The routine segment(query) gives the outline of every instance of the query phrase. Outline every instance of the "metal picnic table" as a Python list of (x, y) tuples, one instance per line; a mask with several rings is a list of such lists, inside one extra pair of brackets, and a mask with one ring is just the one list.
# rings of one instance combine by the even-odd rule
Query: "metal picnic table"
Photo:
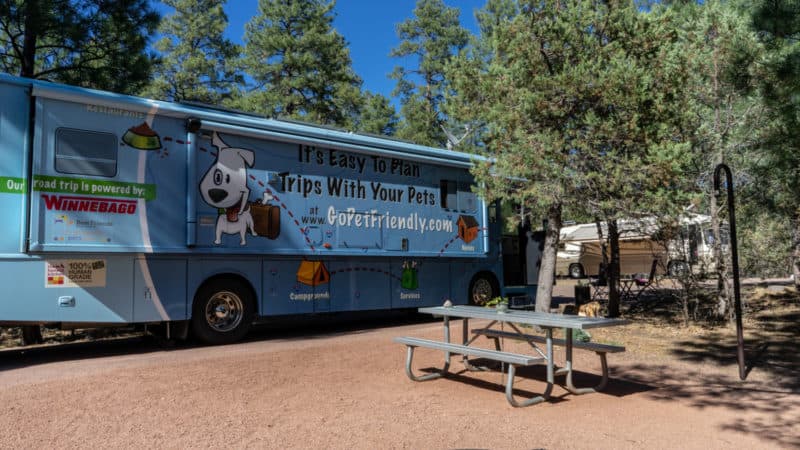
[[(449, 368), (451, 353), (463, 355), (463, 361), (468, 370), (482, 370), (470, 364), (468, 357), (473, 356), (497, 360), (508, 364), (508, 377), (506, 385), (506, 396), (511, 406), (528, 406), (549, 399), (557, 375), (567, 375), (566, 389), (575, 394), (581, 394), (598, 391), (604, 387), (608, 377), (605, 353), (624, 351), (624, 347), (593, 343), (575, 343), (572, 336), (572, 329), (582, 330), (623, 325), (628, 322), (620, 319), (586, 317), (519, 310), (499, 310), (476, 306), (420, 307), (419, 312), (443, 317), (444, 341), (434, 341), (415, 338), (395, 338), (396, 342), (403, 343), (408, 346), (406, 373), (412, 380), (423, 381), (443, 376)], [(512, 393), (516, 365), (529, 365), (545, 362), (547, 369), (547, 386), (543, 394), (520, 402), (515, 400)], [(603, 380), (596, 388), (576, 388), (572, 383), (573, 362), (572, 357), (573, 348), (581, 348), (594, 351), (600, 355), (603, 368)], [(415, 347), (425, 347), (445, 351), (444, 367), (440, 372), (418, 376), (413, 374), (411, 367)], [(500, 351), (499, 338), (517, 339), (528, 342), (540, 357), (534, 357)], [(450, 330), (450, 318), (463, 319), (461, 346), (451, 342)], [(564, 346), (566, 351), (566, 367), (557, 369), (554, 363), (553, 350), (554, 345)], [(470, 345), (481, 336), (495, 339), (497, 350), (489, 350)], [(520, 325), (541, 327), (546, 332), (544, 337), (532, 335), (521, 330)], [(469, 319), (484, 319), (490, 321), (484, 327), (469, 331)], [(564, 339), (553, 339), (553, 331), (556, 327), (564, 329)], [(496, 324), (508, 324), (513, 331), (509, 332), (492, 329)], [(535, 343), (545, 343), (545, 348), (543, 352)]]

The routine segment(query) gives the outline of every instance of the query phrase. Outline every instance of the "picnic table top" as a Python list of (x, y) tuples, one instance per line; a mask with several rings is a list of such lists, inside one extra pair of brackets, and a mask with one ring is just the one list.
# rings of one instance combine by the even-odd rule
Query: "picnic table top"
[(433, 307), (423, 307), (418, 309), (419, 312), (440, 316), (466, 318), (483, 319), (532, 325), (550, 328), (562, 328), (585, 329), (606, 327), (623, 325), (629, 322), (622, 319), (576, 316), (510, 309), (503, 312), (490, 308), (475, 306), (458, 305), (447, 307), (443, 306)]

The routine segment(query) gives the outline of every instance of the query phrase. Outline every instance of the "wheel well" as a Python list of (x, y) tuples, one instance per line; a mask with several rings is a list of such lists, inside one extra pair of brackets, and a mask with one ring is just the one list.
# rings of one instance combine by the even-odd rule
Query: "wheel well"
[(197, 300), (197, 294), (207, 285), (218, 281), (229, 280), (235, 280), (240, 282), (245, 286), (246, 286), (253, 300), (253, 305), (255, 309), (254, 313), (259, 316), (259, 299), (255, 290), (248, 279), (236, 273), (220, 273), (207, 278), (199, 285), (197, 287), (194, 294), (192, 302), (192, 308), (190, 308), (190, 316), (194, 308), (194, 304)]
[(471, 284), (477, 279), (480, 277), (488, 278), (490, 281), (494, 283), (495, 287), (499, 287), (499, 283), (497, 277), (493, 272), (486, 270), (478, 272), (471, 278), (470, 284)]
[(579, 267), (582, 272), (584, 271), (583, 265), (581, 263), (575, 262), (576, 263), (572, 263), (567, 267), (571, 268), (576, 266)]
[(471, 292), (474, 284), (477, 279), (482, 278), (486, 278), (491, 284), (497, 295), (501, 295), (500, 286), (499, 282), (496, 275), (492, 272), (488, 271), (480, 271), (473, 275), (471, 279), (468, 287), (467, 296), (468, 301), (471, 301)]

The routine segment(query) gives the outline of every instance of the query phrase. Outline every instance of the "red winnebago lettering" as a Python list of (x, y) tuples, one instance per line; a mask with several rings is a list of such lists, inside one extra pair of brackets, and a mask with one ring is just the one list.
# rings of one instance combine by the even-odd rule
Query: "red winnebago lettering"
[(92, 198), (41, 194), (47, 210), (67, 211), (92, 212), (114, 214), (135, 214), (137, 202), (134, 200), (125, 200), (102, 198)]

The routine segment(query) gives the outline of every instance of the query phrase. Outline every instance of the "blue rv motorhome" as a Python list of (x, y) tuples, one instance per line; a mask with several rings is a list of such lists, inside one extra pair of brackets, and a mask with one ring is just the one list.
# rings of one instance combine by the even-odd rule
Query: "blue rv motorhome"
[(156, 101), (0, 75), (0, 209), (6, 214), (0, 235), (0, 275), (6, 299), (0, 314), (0, 326), (53, 325), (164, 324), (178, 336), (191, 330), (202, 342), (225, 343), (239, 340), (257, 319), (271, 316), (420, 307), (440, 304), (448, 299), (457, 304), (480, 303), (499, 295), (527, 295), (532, 300), (535, 290), (537, 245), (529, 230), (506, 231), (500, 205), (488, 205), (472, 192), (471, 155), (307, 125), (261, 118), (209, 108)]

